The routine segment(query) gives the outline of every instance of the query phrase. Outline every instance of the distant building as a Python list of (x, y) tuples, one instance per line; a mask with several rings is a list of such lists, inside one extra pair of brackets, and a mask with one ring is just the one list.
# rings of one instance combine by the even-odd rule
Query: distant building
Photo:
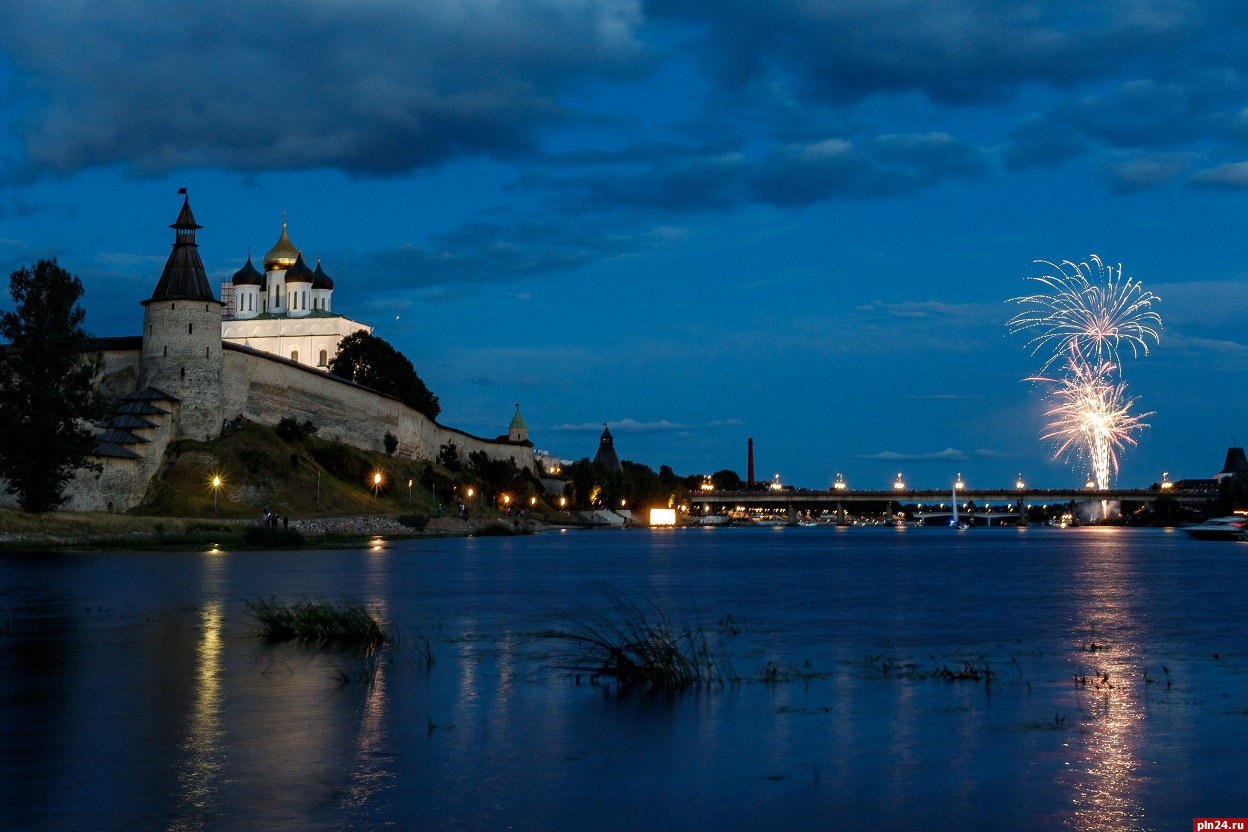
[(1224, 479), (1242, 473), (1248, 472), (1248, 458), (1243, 447), (1229, 447), (1226, 455), (1224, 465), (1221, 471), (1214, 475), (1214, 479), (1219, 483)]
[(222, 311), (221, 334), (224, 341), (252, 348), (324, 370), (337, 354), (340, 340), (357, 331), (372, 332), (372, 327), (332, 312), (333, 281), (324, 270), (318, 257), (315, 270), (308, 267), (301, 253), (291, 242), (284, 220), (279, 240), (263, 258), (264, 274), (255, 269), (249, 253), (243, 267), (221, 285)]
[(607, 471), (611, 473), (618, 473), (622, 471), (622, 465), (613, 443), (613, 438), (608, 428), (604, 422), (604, 430), (600, 438), (600, 445), (593, 461)]

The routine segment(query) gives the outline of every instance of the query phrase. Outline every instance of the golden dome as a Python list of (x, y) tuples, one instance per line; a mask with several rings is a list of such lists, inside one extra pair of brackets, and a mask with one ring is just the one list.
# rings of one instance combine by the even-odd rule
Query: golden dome
[(285, 219), (284, 219), (281, 235), (274, 247), (270, 249), (264, 258), (264, 271), (285, 270), (294, 265), (299, 255), (298, 249), (293, 245), (288, 236)]

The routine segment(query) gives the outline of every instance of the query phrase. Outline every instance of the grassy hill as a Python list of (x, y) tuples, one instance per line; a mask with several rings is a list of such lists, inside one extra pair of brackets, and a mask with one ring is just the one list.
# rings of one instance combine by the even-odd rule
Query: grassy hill
[[(229, 436), (208, 441), (182, 440), (170, 445), (165, 464), (153, 482), (144, 503), (129, 514), (180, 517), (259, 519), (266, 508), (282, 516), (297, 518), (365, 514), (435, 514), (437, 506), (420, 479), (431, 463), (397, 458), (311, 437), (287, 442), (271, 428), (249, 421), (244, 428)], [(222, 477), (215, 512), (212, 482), (214, 475)], [(382, 478), (374, 503), (373, 475), (377, 472)], [(453, 502), (447, 495), (439, 495), (445, 506)]]

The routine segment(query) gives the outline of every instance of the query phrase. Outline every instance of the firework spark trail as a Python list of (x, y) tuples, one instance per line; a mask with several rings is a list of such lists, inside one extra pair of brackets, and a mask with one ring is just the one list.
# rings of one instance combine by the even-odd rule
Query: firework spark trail
[(1093, 472), (1093, 481), (1099, 490), (1108, 490), (1111, 473), (1116, 474), (1119, 466), (1117, 450), (1127, 444), (1137, 444), (1132, 435), (1148, 425), (1142, 420), (1153, 413), (1133, 414), (1129, 412), (1137, 399), (1126, 397), (1126, 384), (1116, 379), (1119, 367), (1108, 361), (1089, 362), (1080, 352), (1077, 346), (1072, 344), (1067, 360), (1065, 374), (1059, 378), (1032, 377), (1026, 380), (1054, 385), (1053, 406), (1045, 414), (1051, 419), (1042, 438), (1059, 442), (1055, 457), (1070, 456), (1085, 457)]
[(1093, 360), (1118, 362), (1120, 346), (1129, 346), (1133, 356), (1148, 355), (1148, 342), (1159, 343), (1160, 315), (1151, 307), (1161, 299), (1143, 290), (1140, 283), (1131, 278), (1123, 280), (1121, 264), (1107, 267), (1095, 254), (1089, 258), (1095, 265), (1095, 275), (1090, 264), (1064, 261), (1059, 265), (1043, 260), (1033, 261), (1052, 267), (1058, 274), (1026, 278), (1042, 284), (1052, 291), (1012, 298), (1009, 302), (1032, 306), (1006, 322), (1012, 334), (1028, 330), (1040, 330), (1027, 344), (1034, 356), (1046, 347), (1053, 351), (1041, 370), (1046, 370), (1071, 347), (1077, 347)]
[(1009, 300), (1027, 307), (1006, 323), (1012, 333), (1028, 332), (1034, 334), (1026, 344), (1033, 356), (1048, 352), (1041, 374), (1065, 356), (1062, 372), (1055, 378), (1036, 376), (1027, 380), (1046, 384), (1050, 389), (1049, 423), (1042, 438), (1059, 443), (1054, 457), (1082, 458), (1092, 469), (1093, 485), (1102, 491), (1108, 489), (1111, 475), (1118, 473), (1118, 449), (1137, 442), (1132, 435), (1148, 425), (1142, 419), (1152, 414), (1131, 414), (1136, 400), (1126, 396), (1120, 368), (1120, 356), (1128, 347), (1135, 358), (1149, 353), (1149, 342), (1159, 343), (1160, 315), (1153, 307), (1161, 300), (1129, 277), (1124, 282), (1121, 265), (1107, 267), (1097, 255), (1089, 256), (1090, 263), (1036, 261), (1052, 268), (1055, 274), (1026, 278), (1046, 287), (1041, 291)]

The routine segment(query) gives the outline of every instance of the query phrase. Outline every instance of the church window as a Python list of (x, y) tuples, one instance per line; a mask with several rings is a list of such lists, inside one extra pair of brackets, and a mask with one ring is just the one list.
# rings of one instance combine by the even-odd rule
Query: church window
[(303, 295), (303, 304), (302, 308), (306, 310), (307, 308), (307, 304), (308, 300), (307, 295), (307, 290), (304, 290)]
[(318, 366), (327, 366), (327, 350), (323, 349), (319, 352)]
[(297, 350), (291, 352), (290, 357), (292, 361), (299, 362), (299, 354)]

